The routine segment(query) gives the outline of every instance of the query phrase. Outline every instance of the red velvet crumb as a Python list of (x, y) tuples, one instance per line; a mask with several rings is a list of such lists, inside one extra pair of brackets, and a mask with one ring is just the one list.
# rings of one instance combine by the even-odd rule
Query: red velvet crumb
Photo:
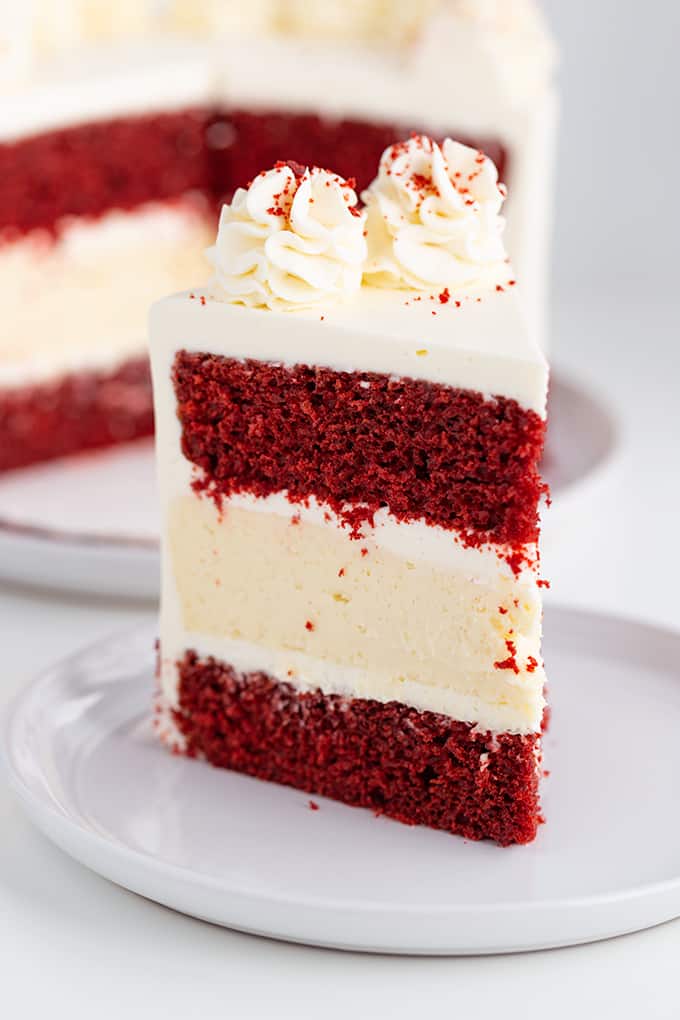
[(431, 712), (421, 712), (398, 702), (382, 703), (366, 699), (349, 699), (316, 691), (299, 691), (260, 672), (240, 674), (227, 665), (187, 652), (180, 664), (179, 709), (174, 716), (189, 755), (205, 757), (210, 763), (366, 808), (408, 824), (420, 824), (458, 834), (472, 840), (490, 838), (502, 845), (531, 842), (536, 834), (539, 816), (536, 752), (540, 746), (538, 735), (479, 733), (474, 726)]
[(538, 538), (538, 503), (543, 490), (538, 468), (546, 426), (537, 414), (502, 396), (487, 400), (480, 394), (414, 379), (396, 379), (376, 373), (350, 373), (303, 365), (294, 367), (180, 351), (175, 358), (174, 376), (184, 455), (202, 470), (195, 487), (219, 499), (242, 490), (261, 497), (286, 489), (291, 500), (303, 502), (312, 495), (329, 506), (357, 536), (363, 523), (371, 523), (377, 510), (386, 506), (399, 520), (425, 519), (428, 523), (458, 530), (462, 541), (473, 546), (491, 541), (511, 546), (508, 561), (517, 572), (526, 564), (525, 546)]

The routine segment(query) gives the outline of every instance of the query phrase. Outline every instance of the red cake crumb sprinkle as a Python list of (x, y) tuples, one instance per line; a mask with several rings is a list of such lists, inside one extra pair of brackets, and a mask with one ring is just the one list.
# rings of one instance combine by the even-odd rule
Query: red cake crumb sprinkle
[(547, 580), (543, 579), (539, 579), (536, 583), (539, 588), (550, 589), (552, 584)]
[(315, 626), (313, 622), (309, 620), (308, 619), (305, 623), (305, 629), (310, 632), (315, 630)]
[(362, 557), (366, 557), (368, 554), (368, 549), (364, 547), (362, 547), (360, 551)]
[(538, 661), (533, 656), (529, 656), (527, 663), (526, 669), (528, 673), (533, 673), (538, 667)]
[(200, 304), (203, 306), (207, 305), (206, 304), (206, 299), (204, 295), (201, 295), (200, 298)]
[(308, 802), (308, 806), (310, 810), (314, 811), (318, 811), (319, 809), (319, 805), (314, 801), (310, 799)]
[(499, 605), (498, 609), (499, 613), (503, 615), (506, 615), (508, 611), (505, 607)]
[(422, 712), (398, 702), (383, 703), (298, 690), (261, 672), (240, 674), (227, 665), (187, 652), (179, 664), (179, 709), (173, 713), (176, 725), (185, 738), (187, 755), (207, 758), (210, 763), (365, 808), (409, 824), (420, 824), (458, 834), (472, 840), (491, 838), (502, 846), (533, 841), (539, 821), (537, 756), (540, 746), (538, 735), (492, 734), (434, 712)]
[(476, 547), (491, 542), (508, 546), (507, 561), (517, 573), (527, 564), (527, 549), (538, 537), (538, 502), (543, 488), (538, 469), (546, 425), (536, 413), (503, 396), (485, 400), (483, 395), (421, 380), (393, 378), (376, 373), (352, 373), (302, 365), (288, 366), (181, 351), (177, 353), (173, 372), (184, 455), (201, 470), (193, 485), (221, 502), (221, 498), (240, 491), (263, 497), (285, 489), (291, 502), (302, 502), (312, 495), (329, 506), (356, 536), (384, 505), (399, 521), (425, 518), (426, 522), (457, 531), (463, 544)]
[(503, 292), (504, 290), (503, 286), (499, 284), (497, 284), (495, 289), (496, 289), (497, 292)]
[(501, 670), (512, 670), (515, 674), (519, 674), (520, 670), (516, 658), (517, 651), (515, 642), (511, 640), (506, 640), (505, 644), (509, 654), (507, 658), (503, 660), (494, 663), (494, 668)]
[(340, 568), (340, 569), (338, 572), (338, 577), (343, 577), (345, 574), (345, 570), (344, 568)]
[(439, 295), (439, 299), (440, 303), (445, 304), (449, 302), (450, 298), (450, 293), (448, 288), (444, 288), (444, 289)]

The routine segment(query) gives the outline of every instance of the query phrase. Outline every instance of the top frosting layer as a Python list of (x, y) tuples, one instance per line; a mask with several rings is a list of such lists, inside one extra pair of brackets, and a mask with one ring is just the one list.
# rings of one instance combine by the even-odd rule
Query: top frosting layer
[(231, 204), (223, 207), (215, 246), (207, 252), (215, 267), (218, 296), (230, 302), (281, 310), (301, 309), (348, 299), (359, 290), (366, 254), (364, 233), (365, 215), (356, 208), (357, 198), (351, 182), (320, 168), (303, 168), (294, 164), (280, 163), (270, 170), (260, 173), (248, 187), (237, 189)]
[(362, 197), (366, 204), (369, 254), (365, 272), (371, 283), (427, 290), (443, 286), (454, 288), (479, 284), (496, 276), (506, 257), (502, 236), (504, 221), (500, 213), (506, 190), (498, 183), (496, 167), (483, 153), (447, 138), (441, 148), (427, 136), (416, 136), (387, 148), (381, 158), (378, 175)]

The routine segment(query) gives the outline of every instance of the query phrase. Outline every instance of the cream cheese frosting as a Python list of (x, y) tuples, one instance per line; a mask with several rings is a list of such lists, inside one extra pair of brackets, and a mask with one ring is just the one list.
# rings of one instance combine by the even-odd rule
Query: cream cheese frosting
[(481, 152), (448, 138), (439, 146), (430, 137), (420, 135), (388, 147), (381, 158), (377, 177), (362, 196), (366, 204), (369, 253), (365, 273), (370, 282), (426, 290), (442, 286), (456, 288), (482, 282), (490, 270), (498, 270), (506, 258), (502, 237), (504, 222), (499, 213), (506, 194), (492, 161)]
[(442, 303), (443, 292), (420, 295), (398, 290), (362, 285), (354, 301), (294, 312), (249, 308), (214, 298), (210, 288), (172, 296), (156, 303), (151, 310), (151, 328), (159, 379), (170, 376), (176, 350), (205, 351), (229, 358), (250, 358), (287, 364), (317, 364), (337, 371), (373, 372), (434, 382), (516, 400), (521, 406), (545, 417), (548, 372), (545, 359), (528, 332), (518, 291), (505, 280), (494, 288), (478, 291), (470, 290)]
[(215, 246), (207, 252), (216, 270), (216, 295), (226, 301), (257, 307), (284, 310), (302, 309), (349, 299), (359, 291), (367, 248), (364, 236), (365, 215), (357, 210), (357, 197), (351, 184), (331, 172), (314, 167), (297, 170), (281, 162), (270, 170), (260, 173), (247, 188), (238, 188), (232, 202), (223, 206)]

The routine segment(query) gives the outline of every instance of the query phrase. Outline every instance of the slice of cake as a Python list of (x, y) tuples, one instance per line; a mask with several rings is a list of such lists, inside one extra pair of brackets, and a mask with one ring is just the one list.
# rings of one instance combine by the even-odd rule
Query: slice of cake
[(533, 840), (539, 819), (540, 734), (544, 708), (537, 542), (547, 368), (527, 330), (501, 240), (503, 196), (493, 165), (482, 153), (448, 140), (441, 149), (426, 137), (390, 146), (360, 212), (351, 183), (327, 171), (283, 163), (259, 175), (223, 209), (213, 260), (216, 278), (207, 289), (166, 298), (151, 310), (151, 339), (163, 521), (160, 729), (172, 746), (212, 763), (384, 813), (394, 818), (506, 844)]

